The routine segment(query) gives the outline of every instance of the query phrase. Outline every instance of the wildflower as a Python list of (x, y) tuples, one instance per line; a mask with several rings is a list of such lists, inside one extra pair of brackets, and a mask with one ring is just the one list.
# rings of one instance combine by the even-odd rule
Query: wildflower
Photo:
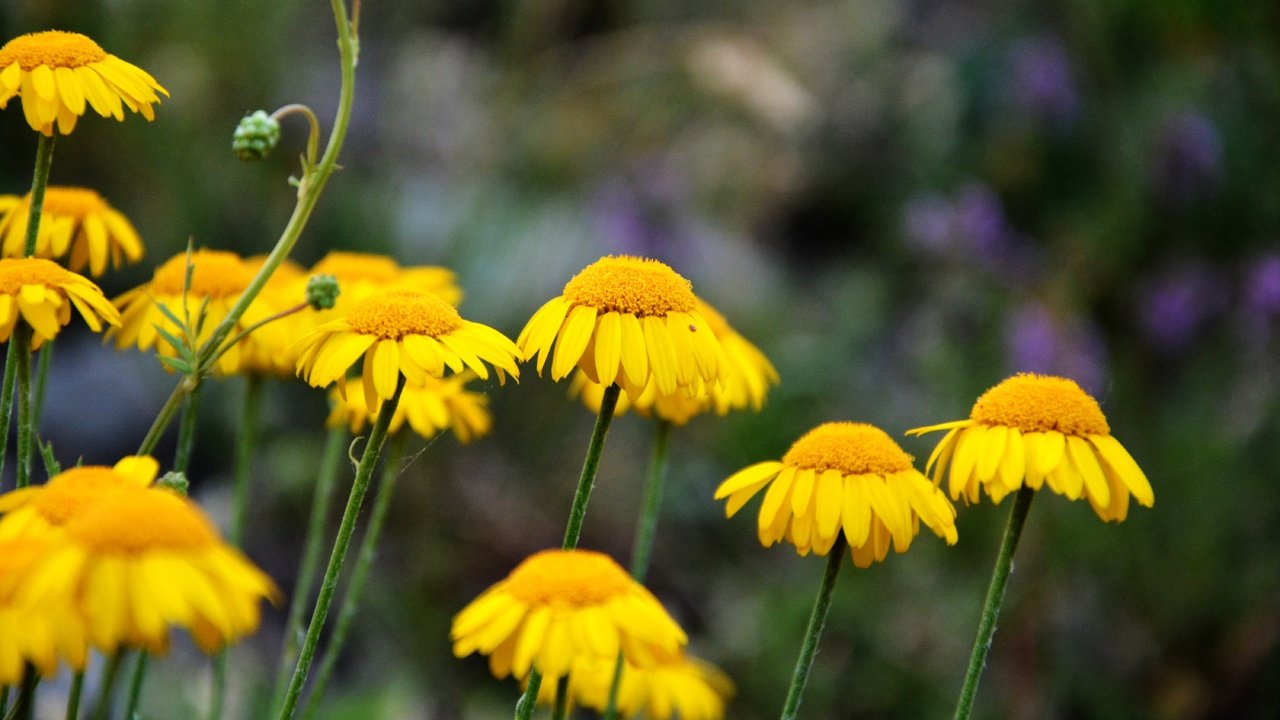
[(310, 275), (323, 274), (334, 275), (342, 289), (337, 303), (340, 310), (354, 302), (389, 289), (402, 287), (435, 293), (447, 302), (455, 306), (462, 300), (462, 291), (457, 285), (456, 274), (448, 268), (437, 266), (416, 266), (402, 267), (393, 259), (383, 255), (344, 251), (331, 251), (311, 268)]
[(65, 135), (72, 132), (79, 117), (90, 107), (101, 116), (124, 120), (123, 107), (141, 114), (149, 121), (154, 119), (153, 105), (160, 102), (157, 92), (168, 96), (168, 92), (147, 72), (107, 52), (91, 39), (78, 33), (51, 30), (23, 35), (13, 39), (0, 48), (0, 108), (4, 108), (12, 97), (20, 96), (25, 117), (31, 128), (48, 136), (53, 136), (55, 122), (58, 132)]
[[(125, 261), (133, 264), (143, 256), (143, 245), (135, 228), (123, 214), (113, 208), (94, 190), (77, 187), (51, 186), (46, 188), (35, 251), (37, 257), (56, 259), (67, 257), (69, 270), (79, 272), (88, 266), (90, 275), (97, 277), (104, 273), (109, 259), (112, 267), (118, 267)], [(14, 195), (0, 195), (0, 234), (3, 238), (3, 256), (10, 257), (23, 257), (30, 205), (30, 194), (22, 197)]]
[(32, 258), (0, 258), (0, 342), (8, 341), (20, 316), (34, 330), (32, 348), (39, 348), (45, 341), (54, 339), (62, 326), (69, 323), (73, 305), (94, 332), (102, 331), (103, 322), (115, 326), (121, 325), (121, 316), (93, 282), (46, 259)]
[(1152, 507), (1155, 497), (1148, 479), (1125, 448), (1113, 436), (1098, 403), (1070, 379), (1046, 375), (1018, 374), (991, 388), (977, 400), (968, 419), (913, 429), (909, 435), (947, 429), (946, 435), (932, 453), (926, 468), (938, 485), (949, 464), (949, 490), (953, 499), (965, 498), (970, 503), (978, 501), (981, 486), (997, 505), (1005, 496), (1025, 486), (1038, 491), (1043, 485), (1073, 501), (1085, 497), (1102, 520), (1121, 522), (1127, 517), (1130, 494), (1142, 505)]
[(578, 366), (591, 381), (606, 387), (618, 382), (633, 398), (639, 396), (652, 377), (659, 393), (674, 394), (678, 389), (690, 396), (717, 382), (723, 372), (724, 352), (697, 306), (690, 282), (658, 260), (609, 255), (588, 266), (566, 284), (563, 293), (544, 304), (528, 322), (516, 340), (526, 361), (536, 356), (539, 374), (555, 347), (550, 376), (559, 381)]
[(628, 661), (643, 668), (655, 664), (661, 656), (675, 654), (687, 641), (686, 635), (652, 595), (609, 557), (589, 550), (542, 550), (523, 561), (509, 576), (490, 588), (455, 616), (451, 631), (455, 657), (464, 657), (476, 651), (489, 656), (490, 669), (497, 678), (523, 678), (536, 668), (552, 686), (570, 671), (576, 661), (593, 658), (612, 664), (621, 651)]
[(159, 465), (153, 458), (146, 456), (126, 456), (112, 467), (100, 466), (83, 466), (70, 469), (56, 475), (45, 484), (17, 489), (0, 496), (0, 540), (21, 536), (45, 536), (63, 526), (106, 497), (121, 491), (142, 489), (150, 485), (156, 477)]
[(794, 544), (799, 554), (827, 555), (842, 532), (850, 547), (854, 565), (865, 568), (886, 557), (891, 538), (896, 552), (906, 552), (919, 529), (920, 520), (949, 544), (957, 542), (954, 507), (912, 464), (912, 459), (881, 429), (862, 423), (838, 422), (821, 424), (797, 440), (780, 461), (763, 461), (738, 471), (723, 482), (715, 491), (715, 500), (727, 499), (726, 516), (731, 518), (760, 490), (768, 487), (758, 517), (759, 541), (767, 547), (785, 539)]
[[(623, 717), (641, 716), (650, 720), (719, 720), (724, 717), (726, 700), (735, 690), (733, 683), (719, 668), (682, 652), (663, 657), (654, 665), (642, 667), (624, 661), (617, 698), (616, 706)], [(606, 709), (615, 667), (615, 662), (589, 658), (576, 662), (570, 675), (568, 693), (575, 704), (602, 712)], [(540, 687), (539, 703), (554, 703), (556, 687), (548, 682)]]
[(46, 559), (31, 569), (18, 595), (35, 604), (73, 599), (84, 616), (90, 643), (107, 654), (123, 646), (144, 648), (152, 652), (163, 652), (167, 646), (170, 625), (188, 629), (199, 647), (209, 654), (256, 629), (260, 621), (259, 601), (264, 598), (275, 600), (279, 593), (269, 578), (219, 537), (212, 523), (194, 503), (166, 489), (139, 489), (109, 494), (63, 525), (66, 541), (52, 549)]
[(0, 644), (0, 686), (15, 685), (23, 678), (25, 662), (33, 664), (42, 676), (52, 676), (61, 659), (77, 670), (83, 669), (87, 653), (84, 625), (74, 607), (65, 602), (35, 606), (18, 598), (18, 591), (31, 568), (43, 563), (55, 539), (48, 537), (22, 537), (0, 540), (0, 638), (4, 639)]
[[(476, 377), (473, 373), (465, 372), (440, 379), (428, 376), (424, 385), (406, 384), (389, 425), (388, 432), (394, 434), (402, 428), (407, 420), (411, 428), (421, 436), (429, 440), (445, 429), (450, 429), (463, 444), (486, 434), (492, 425), (492, 419), (487, 409), (488, 399), (485, 394), (467, 390), (465, 385)], [(381, 402), (376, 402), (373, 412), (367, 407), (362, 383), (347, 386), (345, 399), (336, 389), (330, 394), (331, 410), (326, 423), (329, 427), (349, 425), (352, 433), (361, 433), (367, 425), (375, 421)]]
[(483, 380), (489, 377), (488, 363), (493, 365), (501, 381), (507, 372), (518, 379), (517, 349), (511, 341), (493, 328), (461, 318), (453, 306), (432, 293), (412, 290), (393, 290), (356, 302), (344, 317), (322, 325), (300, 340), (294, 349), (298, 354), (297, 371), (312, 387), (321, 387), (337, 381), (341, 392), (345, 393), (345, 379), (348, 368), (363, 355), (363, 388), (366, 406), (373, 413), (379, 401), (393, 397), (401, 374), (411, 383), (424, 385), (427, 377), (444, 377), (446, 367), (457, 374), (468, 368)]

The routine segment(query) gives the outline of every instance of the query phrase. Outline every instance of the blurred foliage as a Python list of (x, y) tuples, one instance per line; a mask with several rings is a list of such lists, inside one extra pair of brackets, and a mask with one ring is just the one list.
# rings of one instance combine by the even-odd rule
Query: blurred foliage
[[(982, 718), (1280, 717), (1280, 474), (1276, 469), (1280, 286), (1280, 5), (1189, 0), (760, 2), (383, 0), (364, 3), (357, 106), (342, 166), (295, 256), (308, 264), (332, 248), (367, 250), (457, 268), (467, 293), (463, 312), (511, 334), (578, 269), (606, 252), (649, 254), (672, 263), (775, 361), (784, 380), (761, 415), (700, 419), (674, 436), (669, 493), (649, 584), (690, 631), (695, 652), (723, 666), (739, 684), (731, 718), (768, 718), (780, 707), (822, 563), (758, 545), (748, 515), (725, 522), (710, 490), (734, 469), (780, 455), (803, 431), (829, 418), (871, 421), (897, 435), (912, 426), (962, 417), (978, 393), (1018, 369), (1070, 374), (1098, 396), (1115, 431), (1153, 479), (1158, 503), (1119, 526), (1102, 526), (1085, 505), (1048, 495), (1035, 503), (977, 707)], [(95, 186), (134, 220), (150, 247), (146, 262), (103, 282), (110, 294), (129, 288), (187, 242), (257, 254), (271, 245), (293, 203), (287, 178), (306, 139), (300, 122), (286, 121), (281, 146), (266, 162), (246, 166), (230, 153), (231, 133), (243, 113), (306, 101), (326, 122), (337, 99), (336, 53), (327, 3), (315, 1), (13, 0), (0, 9), (0, 36), (54, 27), (90, 33), (108, 50), (150, 70), (172, 93), (154, 124), (87, 119), (56, 147), (53, 182)], [(494, 434), (468, 447), (443, 437), (414, 462), (392, 517), (372, 590), (323, 717), (505, 718), (518, 690), (490, 678), (482, 661), (450, 657), (450, 615), (531, 552), (558, 542), (592, 418), (532, 371), (520, 384), (493, 388)], [(960, 508), (960, 544), (951, 550), (929, 537), (874, 569), (844, 572), (802, 712), (809, 717), (935, 717), (948, 713), (959, 685), (1006, 508)], [(46, 431), (64, 456), (104, 462), (131, 451), (171, 382), (149, 359), (68, 343), (56, 364)], [(289, 588), (321, 440), (322, 397), (302, 387), (278, 385), (264, 438), (248, 552)], [(627, 415), (614, 424), (583, 544), (627, 557), (651, 427)], [(236, 381), (220, 381), (208, 404), (192, 477), (193, 494), (214, 511), (225, 508)], [(14, 106), (0, 115), (1, 191), (24, 193), (36, 143)], [(235, 656), (238, 668), (273, 668), (282, 612)], [(200, 700), (200, 683), (154, 683), (158, 709)], [(206, 672), (181, 652), (164, 673)], [(919, 459), (932, 449), (927, 440), (903, 440)]]

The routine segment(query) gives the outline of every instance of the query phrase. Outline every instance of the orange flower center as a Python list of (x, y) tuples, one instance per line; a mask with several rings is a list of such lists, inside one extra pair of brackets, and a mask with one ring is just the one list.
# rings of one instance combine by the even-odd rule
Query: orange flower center
[(369, 297), (355, 304), (346, 317), (347, 323), (358, 333), (386, 339), (399, 339), (406, 335), (420, 335), (435, 337), (446, 334), (462, 326), (463, 320), (455, 308), (434, 294), (409, 290), (397, 290)]
[(1073, 381), (1067, 378), (1029, 374), (1019, 374), (1005, 380), (982, 395), (971, 410), (971, 419), (986, 425), (1000, 425), (1017, 428), (1023, 432), (1054, 431), (1074, 435), (1109, 435), (1109, 426), (1097, 402)]
[(17, 61), (23, 71), (29, 71), (40, 65), (56, 68), (76, 68), (103, 60), (108, 54), (95, 42), (82, 34), (53, 30), (22, 35), (13, 39), (0, 48), (0, 68), (5, 68)]
[(562, 296), (572, 304), (593, 307), (604, 312), (628, 313), (640, 317), (654, 316), (661, 317), (670, 312), (687, 312), (694, 309), (696, 302), (691, 283), (665, 264), (655, 260), (625, 256), (609, 256), (601, 259), (582, 270), (567, 283)]
[(52, 478), (41, 490), (32, 504), (39, 515), (52, 525), (61, 526), (81, 515), (84, 511), (98, 503), (104, 498), (132, 487), (128, 482), (109, 467), (101, 466), (86, 466), (68, 470)]
[(783, 457), (783, 463), (799, 468), (821, 471), (834, 468), (844, 475), (879, 474), (884, 475), (909, 470), (912, 466), (912, 457), (903, 451), (892, 438), (878, 428), (869, 424), (848, 422), (832, 422), (818, 426), (797, 440)]
[(185, 550), (209, 547), (217, 542), (218, 536), (210, 521), (188, 501), (167, 490), (148, 489), (113, 494), (65, 526), (68, 536), (93, 551), (112, 553), (138, 553), (150, 550)]
[(634, 581), (617, 563), (607, 556), (593, 551), (552, 549), (534, 554), (521, 563), (508, 577), (504, 584), (505, 591), (527, 606), (566, 605), (580, 607), (600, 605), (629, 593)]
[[(255, 273), (237, 254), (224, 251), (201, 249), (192, 253), (191, 258), (193, 269), (190, 285), (190, 294), (195, 297), (210, 297), (219, 298), (237, 295), (247, 287)], [(182, 295), (187, 267), (186, 254), (182, 253), (168, 260), (155, 271), (150, 287), (152, 292), (157, 295), (178, 296)]]
[[(43, 203), (43, 213), (81, 218), (89, 215), (101, 213), (106, 206), (106, 202), (96, 191), (86, 188), (62, 186), (58, 187), (51, 186), (47, 188)], [(29, 209), (30, 197), (29, 193), (25, 200), (25, 204)]]
[(59, 288), (67, 283), (69, 272), (50, 260), (37, 258), (7, 258), (0, 261), (0, 294), (17, 295), (23, 285), (42, 285), (49, 288)]
[(331, 274), (341, 280), (363, 280), (375, 282), (393, 282), (399, 277), (402, 268), (392, 259), (382, 255), (367, 253), (336, 251), (329, 253), (312, 268), (311, 274)]

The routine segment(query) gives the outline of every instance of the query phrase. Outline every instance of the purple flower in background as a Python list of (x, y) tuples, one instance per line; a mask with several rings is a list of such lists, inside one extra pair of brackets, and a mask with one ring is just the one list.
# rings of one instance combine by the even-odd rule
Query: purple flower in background
[(1097, 331), (1078, 317), (1060, 317), (1038, 301), (1020, 307), (1008, 320), (1005, 330), (1006, 361), (1010, 372), (1032, 372), (1057, 375), (1073, 379), (1092, 394), (1104, 392), (1107, 379), (1105, 364), (1106, 349)]
[(1167, 119), (1156, 141), (1155, 156), (1152, 162), (1153, 181), (1160, 195), (1176, 204), (1186, 204), (1212, 194), (1221, 184), (1223, 172), (1223, 148), (1221, 136), (1215, 124), (1203, 115), (1191, 112), (1182, 112)]
[(903, 215), (903, 229), (907, 242), (915, 249), (934, 254), (943, 254), (951, 243), (953, 214), (951, 203), (941, 196), (934, 194), (927, 194), (910, 199), (904, 208)]
[(995, 265), (1002, 256), (1009, 236), (1008, 225), (1002, 202), (990, 187), (981, 183), (972, 183), (961, 190), (954, 203), (955, 227), (959, 244), (965, 249)]
[(1245, 279), (1244, 298), (1247, 309), (1260, 315), (1269, 316), (1280, 314), (1280, 254), (1272, 253), (1257, 258), (1248, 271)]
[(1168, 353), (1176, 353), (1183, 350), (1189, 345), (1206, 322), (1222, 311), (1227, 303), (1227, 288), (1220, 278), (1203, 265), (1188, 265), (1166, 271), (1142, 284), (1138, 307), (1139, 321), (1147, 337), (1158, 350)]
[(1002, 203), (994, 191), (986, 184), (975, 182), (965, 186), (950, 200), (935, 194), (920, 195), (908, 201), (903, 209), (903, 230), (905, 239), (912, 249), (939, 256), (955, 256), (989, 268), (1001, 266), (1006, 258), (1011, 233)]
[(1073, 70), (1066, 50), (1058, 40), (1049, 38), (1026, 38), (1014, 44), (1009, 53), (1009, 60), (1011, 67), (1014, 100), (1023, 111), (1040, 120), (1063, 125), (1070, 124), (1077, 115), (1079, 102)]

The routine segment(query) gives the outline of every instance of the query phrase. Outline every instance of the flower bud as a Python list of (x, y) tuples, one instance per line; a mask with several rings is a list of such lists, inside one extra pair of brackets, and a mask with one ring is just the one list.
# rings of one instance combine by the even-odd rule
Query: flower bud
[(335, 275), (325, 274), (317, 274), (309, 278), (306, 291), (307, 302), (313, 309), (331, 309), (335, 304), (340, 291), (339, 283)]
[(242, 161), (255, 161), (266, 157), (277, 144), (280, 138), (280, 127), (277, 121), (262, 110), (259, 110), (242, 118), (233, 135), (232, 149)]

